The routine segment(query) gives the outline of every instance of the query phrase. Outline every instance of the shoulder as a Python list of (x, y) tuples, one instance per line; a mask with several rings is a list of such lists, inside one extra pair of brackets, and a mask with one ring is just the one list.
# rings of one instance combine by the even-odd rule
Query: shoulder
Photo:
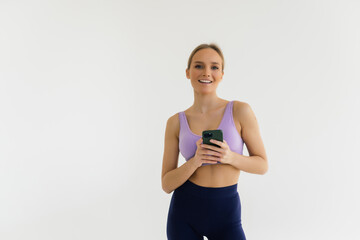
[(249, 109), (251, 109), (250, 105), (246, 102), (235, 100), (233, 101), (233, 105), (234, 115), (236, 111), (237, 115), (238, 113), (249, 111)]
[(168, 118), (167, 123), (169, 125), (177, 125), (179, 122), (179, 114), (181, 113), (176, 113), (174, 114)]
[(241, 122), (245, 122), (248, 119), (254, 117), (254, 114), (252, 109), (249, 103), (240, 101), (234, 100), (233, 107), (233, 112), (234, 118), (236, 118), (241, 124)]
[(166, 131), (168, 131), (172, 134), (175, 134), (178, 138), (180, 127), (179, 113), (175, 113), (175, 114), (169, 117), (166, 124)]

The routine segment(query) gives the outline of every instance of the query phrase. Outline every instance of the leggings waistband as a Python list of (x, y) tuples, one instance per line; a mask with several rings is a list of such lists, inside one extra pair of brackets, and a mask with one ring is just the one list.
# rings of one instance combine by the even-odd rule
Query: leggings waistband
[(235, 196), (233, 195), (238, 194), (237, 188), (238, 184), (236, 182), (236, 184), (224, 187), (206, 187), (200, 186), (188, 180), (174, 191), (178, 194), (194, 195), (199, 197), (210, 198), (221, 198)]

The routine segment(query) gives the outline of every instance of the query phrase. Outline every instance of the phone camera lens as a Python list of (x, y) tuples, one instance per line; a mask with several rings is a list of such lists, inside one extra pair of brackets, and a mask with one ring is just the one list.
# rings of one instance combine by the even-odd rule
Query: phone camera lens
[(206, 133), (203, 135), (207, 138), (212, 136), (214, 134), (210, 133)]

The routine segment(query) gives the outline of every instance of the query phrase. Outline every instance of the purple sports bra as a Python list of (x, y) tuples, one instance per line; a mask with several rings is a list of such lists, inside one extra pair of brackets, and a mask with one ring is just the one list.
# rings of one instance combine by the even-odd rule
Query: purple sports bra
[[(243, 155), (243, 146), (244, 142), (240, 135), (237, 131), (233, 118), (233, 101), (229, 101), (226, 106), (224, 114), (219, 126), (217, 129), (221, 129), (223, 132), (223, 137), (229, 146), (232, 152), (236, 152)], [(179, 139), (179, 150), (182, 155), (187, 161), (195, 155), (197, 147), (195, 142), (200, 139), (202, 136), (195, 134), (191, 131), (184, 111), (180, 112), (179, 113), (180, 126)], [(211, 164), (209, 163), (203, 163), (202, 166)], [(220, 164), (219, 162), (216, 164)]]

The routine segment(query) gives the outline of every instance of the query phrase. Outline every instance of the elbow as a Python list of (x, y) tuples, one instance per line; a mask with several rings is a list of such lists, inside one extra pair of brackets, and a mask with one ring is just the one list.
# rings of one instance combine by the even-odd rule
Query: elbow
[(172, 190), (168, 188), (168, 187), (165, 183), (164, 179), (162, 179), (162, 189), (165, 193), (169, 194), (173, 191)]
[(163, 185), (162, 188), (165, 193), (170, 194), (172, 191), (171, 190), (167, 188)]
[(165, 193), (169, 194), (173, 191), (168, 190), (164, 190)]
[(268, 163), (267, 159), (263, 160), (266, 162), (264, 163), (262, 168), (259, 174), (263, 175), (267, 173), (268, 171), (268, 167), (269, 169), (268, 164)]
[(165, 187), (162, 188), (165, 193), (169, 194), (174, 190), (171, 190), (167, 188), (163, 188)]
[(263, 170), (260, 172), (258, 173), (261, 175), (265, 175), (267, 173), (267, 169)]

